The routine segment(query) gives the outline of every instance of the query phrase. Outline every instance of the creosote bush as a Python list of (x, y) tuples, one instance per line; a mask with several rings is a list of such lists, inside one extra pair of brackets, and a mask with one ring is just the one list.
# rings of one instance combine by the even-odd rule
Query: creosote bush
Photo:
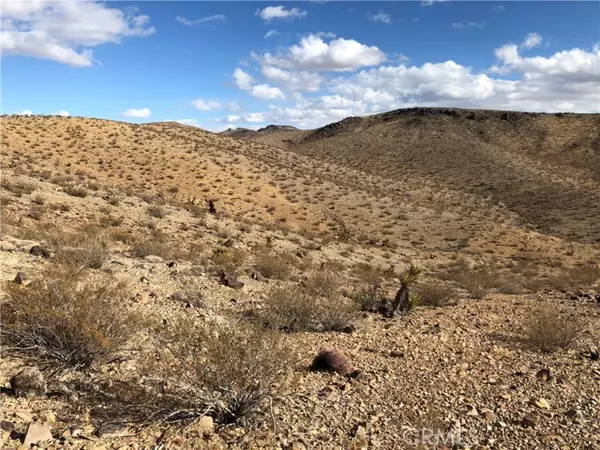
[(456, 299), (456, 290), (449, 286), (433, 281), (428, 281), (421, 284), (416, 287), (415, 292), (419, 297), (421, 305), (425, 306), (440, 307), (451, 305)]
[(146, 390), (148, 395), (130, 399), (145, 410), (145, 415), (167, 422), (186, 422), (204, 415), (211, 416), (217, 423), (224, 424), (246, 422), (259, 415), (265, 406), (265, 401), (278, 393), (279, 382), (291, 364), (290, 351), (281, 345), (281, 335), (253, 327), (247, 324), (201, 325), (189, 319), (182, 319), (158, 332), (161, 351), (158, 360), (155, 356), (149, 357), (147, 372), (157, 383)]
[(338, 286), (336, 278), (331, 272), (325, 271), (317, 271), (309, 275), (304, 283), (307, 290), (318, 296), (331, 298), (336, 294)]
[(348, 331), (352, 329), (356, 310), (355, 306), (340, 297), (325, 298), (319, 296), (305, 288), (297, 286), (286, 286), (269, 289), (262, 313), (262, 317), (269, 328), (288, 332), (311, 331)]
[(380, 312), (386, 305), (387, 301), (386, 297), (379, 284), (369, 284), (357, 290), (352, 296), (358, 307), (361, 311), (370, 312)]
[(159, 218), (163, 218), (167, 216), (168, 212), (165, 207), (159, 206), (149, 206), (147, 209), (147, 213), (152, 217)]
[(577, 289), (586, 288), (596, 283), (600, 278), (600, 267), (593, 265), (587, 265), (572, 268), (564, 271), (550, 280), (550, 284), (557, 289)]
[(88, 193), (88, 191), (84, 188), (79, 186), (73, 185), (68, 185), (63, 188), (63, 191), (67, 194), (71, 196), (82, 198), (83, 198), (87, 197)]
[(273, 279), (284, 280), (288, 279), (291, 273), (292, 267), (288, 258), (284, 258), (278, 255), (265, 252), (261, 252), (255, 259), (254, 265), (257, 271), (266, 278)]
[(530, 347), (545, 352), (552, 352), (570, 347), (581, 335), (584, 327), (584, 323), (581, 319), (573, 317), (568, 317), (558, 309), (553, 307), (547, 307), (533, 312), (528, 318), (525, 323), (525, 340)]
[(232, 275), (238, 274), (246, 261), (248, 255), (244, 250), (233, 248), (223, 248), (219, 247), (214, 249), (210, 258), (214, 269), (218, 272), (223, 272)]
[(87, 368), (94, 362), (112, 357), (121, 350), (137, 327), (137, 320), (123, 307), (126, 296), (125, 286), (114, 282), (110, 279), (90, 280), (84, 268), (72, 266), (57, 266), (53, 265), (38, 279), (28, 286), (12, 284), (7, 287), (9, 299), (3, 306), (3, 320), (1, 332), (4, 345), (12, 351), (38, 360), (41, 364), (49, 367), (82, 369)]

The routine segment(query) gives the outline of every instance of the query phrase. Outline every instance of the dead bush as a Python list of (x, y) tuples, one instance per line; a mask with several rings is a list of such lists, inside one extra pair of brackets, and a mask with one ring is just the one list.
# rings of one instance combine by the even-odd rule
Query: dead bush
[(420, 304), (424, 306), (441, 307), (453, 304), (456, 298), (456, 290), (449, 286), (433, 281), (428, 281), (417, 286), (415, 290), (420, 300)]
[(262, 317), (269, 328), (288, 332), (311, 331), (347, 331), (351, 329), (356, 309), (342, 298), (327, 299), (319, 296), (307, 289), (297, 286), (273, 287), (268, 293), (262, 311)]
[(572, 268), (562, 272), (550, 280), (550, 285), (556, 289), (565, 290), (586, 288), (595, 284), (600, 278), (600, 267), (593, 265), (588, 265), (586, 266), (581, 266)]
[(289, 348), (282, 347), (279, 335), (244, 324), (223, 325), (218, 327), (198, 324), (187, 318), (166, 328), (159, 333), (161, 353), (158, 362), (155, 356), (149, 357), (147, 371), (152, 378), (159, 381), (147, 390), (147, 395), (130, 399), (140, 408), (145, 410), (145, 415), (164, 422), (186, 422), (208, 414), (218, 423), (225, 424), (247, 422), (264, 410), (265, 401), (278, 393), (279, 382), (291, 363)]
[(122, 349), (136, 328), (136, 318), (123, 307), (126, 296), (125, 286), (114, 282), (109, 278), (92, 281), (79, 268), (51, 266), (42, 276), (27, 287), (12, 284), (7, 287), (9, 300), (3, 305), (3, 322), (1, 332), (4, 345), (10, 350), (38, 360), (42, 365), (78, 369), (86, 368), (96, 361), (112, 357)]
[(97, 241), (90, 241), (79, 247), (62, 247), (57, 249), (55, 255), (55, 261), (60, 264), (69, 264), (81, 267), (86, 267), (92, 269), (100, 269), (108, 258), (109, 254), (107, 246), (104, 241), (99, 240)]
[(87, 197), (88, 193), (88, 192), (85, 188), (71, 184), (64, 187), (63, 188), (63, 192), (71, 196), (82, 198), (83, 198)]
[(214, 269), (218, 272), (223, 272), (232, 275), (238, 274), (243, 266), (247, 258), (247, 254), (244, 250), (233, 248), (225, 248), (219, 247), (214, 249), (210, 259)]
[(33, 204), (32, 206), (31, 204), (29, 211), (27, 215), (30, 218), (38, 221), (42, 219), (46, 213), (48, 209), (44, 206), (37, 204)]
[(36, 189), (36, 185), (32, 183), (20, 180), (14, 181), (5, 181), (3, 180), (1, 184), (2, 188), (14, 194), (20, 198), (23, 194), (31, 194)]
[(338, 286), (337, 279), (332, 273), (325, 271), (318, 271), (320, 272), (315, 272), (309, 275), (304, 284), (306, 289), (318, 296), (330, 298), (336, 295)]
[(151, 206), (147, 208), (147, 213), (152, 217), (159, 218), (163, 218), (167, 216), (168, 212), (164, 207), (160, 206)]
[(552, 352), (570, 347), (579, 337), (582, 333), (584, 327), (584, 323), (580, 318), (568, 317), (558, 309), (553, 307), (547, 307), (533, 312), (527, 319), (525, 323), (525, 340), (530, 347), (545, 352)]
[(275, 254), (264, 252), (257, 255), (255, 259), (254, 265), (257, 271), (266, 278), (282, 280), (288, 279), (292, 271), (292, 267), (288, 259), (287, 259)]
[(386, 297), (379, 284), (369, 284), (359, 289), (351, 296), (361, 311), (372, 312), (380, 312), (386, 305), (387, 301)]

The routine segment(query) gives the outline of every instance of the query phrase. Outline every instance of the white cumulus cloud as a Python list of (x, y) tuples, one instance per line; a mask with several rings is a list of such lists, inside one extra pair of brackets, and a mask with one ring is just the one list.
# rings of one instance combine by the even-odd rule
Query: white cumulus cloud
[(265, 21), (268, 22), (272, 20), (277, 19), (293, 20), (297, 18), (302, 18), (306, 16), (307, 12), (298, 8), (294, 7), (290, 9), (286, 9), (285, 6), (279, 5), (281, 6), (269, 6), (261, 10), (257, 10), (255, 14)]
[(381, 64), (385, 59), (385, 55), (380, 49), (375, 46), (368, 46), (352, 39), (339, 38), (326, 42), (321, 38), (315, 35), (311, 35), (301, 39), (300, 43), (291, 47), (287, 59), (298, 69), (317, 71), (349, 71), (366, 66), (375, 66)]
[(281, 100), (285, 100), (285, 96), (283, 92), (277, 87), (270, 86), (269, 84), (259, 84), (252, 87), (250, 91), (251, 95), (255, 97), (260, 99)]
[(192, 103), (195, 108), (204, 111), (208, 111), (221, 109), (222, 107), (221, 103), (216, 101), (210, 100), (199, 99), (201, 98), (194, 100)]
[(151, 110), (148, 108), (143, 108), (139, 109), (133, 108), (131, 108), (126, 110), (121, 113), (124, 116), (128, 117), (143, 118), (147, 118), (151, 116)]
[(2, 2), (2, 19), (0, 27), (0, 48), (4, 54), (15, 54), (55, 61), (77, 67), (87, 67), (94, 64), (93, 47), (108, 43), (119, 43), (123, 38), (133, 36), (147, 36), (155, 32), (154, 27), (149, 26), (149, 17), (145, 15), (134, 15), (112, 6), (107, 3), (88, 0), (64, 0), (60, 1), (44, 0), (11, 0)]
[(54, 115), (65, 117), (71, 116), (69, 112), (64, 110), (57, 111)]
[(233, 75), (234, 81), (237, 87), (242, 90), (248, 90), (252, 89), (252, 85), (254, 82), (254, 78), (249, 74), (240, 68), (236, 68)]
[(256, 79), (240, 68), (236, 68), (233, 75), (234, 78), (234, 82), (239, 89), (249, 92), (253, 96), (260, 99), (275, 100), (285, 100), (285, 95), (278, 87), (274, 87), (266, 83), (254, 84)]
[(521, 48), (531, 49), (540, 45), (541, 44), (543, 39), (541, 35), (537, 33), (533, 32), (529, 33), (521, 44)]

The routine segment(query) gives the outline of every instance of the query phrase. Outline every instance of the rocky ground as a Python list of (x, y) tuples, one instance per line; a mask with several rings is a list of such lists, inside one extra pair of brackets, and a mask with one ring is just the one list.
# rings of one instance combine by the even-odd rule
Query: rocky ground
[[(42, 133), (31, 144), (36, 150), (21, 161), (26, 135), (15, 121), (10, 127), (20, 138), (11, 142), (11, 165), (3, 167), (0, 300), (4, 313), (13, 292), (33, 292), (43, 286), (48, 269), (72, 265), (82, 253), (99, 261), (85, 269), (90, 281), (123, 284), (123, 295), (118, 298), (129, 315), (140, 319), (125, 350), (110, 358), (100, 359), (84, 369), (44, 366), (39, 358), (27, 358), (4, 341), (0, 361), (0, 448), (95, 449), (348, 449), (459, 448), (482, 449), (600, 449), (600, 291), (596, 245), (576, 243), (526, 228), (500, 208), (493, 213), (507, 220), (498, 222), (481, 207), (459, 228), (460, 207), (448, 212), (442, 203), (421, 207), (430, 195), (419, 190), (412, 199), (405, 231), (397, 222), (387, 243), (359, 235), (353, 227), (308, 227), (313, 219), (326, 216), (330, 205), (286, 199), (268, 173), (255, 184), (266, 193), (237, 198), (238, 178), (225, 176), (220, 168), (210, 173), (210, 180), (224, 178), (232, 202), (218, 201), (216, 214), (209, 213), (204, 202), (193, 205), (175, 191), (166, 196), (127, 190), (128, 173), (123, 172), (120, 182), (109, 181), (111, 171), (98, 169), (94, 183), (82, 175), (65, 182), (59, 172), (76, 163), (69, 147), (61, 147), (55, 174), (44, 175), (39, 166), (49, 135)], [(122, 397), (155, 380), (155, 368), (165, 361), (158, 336), (165, 331), (179, 332), (182, 323), (214, 327), (259, 325), (274, 289), (305, 289), (318, 274), (330, 280), (322, 286), (331, 311), (342, 311), (364, 287), (380, 285), (382, 297), (393, 299), (401, 277), (411, 261), (423, 265), (427, 271), (417, 287), (428, 283), (451, 288), (451, 301), (437, 307), (422, 305), (396, 317), (352, 308), (352, 325), (336, 331), (275, 331), (286, 357), (273, 346), (272, 359), (282, 358), (277, 381), (260, 403), (260, 411), (246, 421), (225, 424), (213, 411), (174, 424), (162, 418), (112, 413), (106, 398), (121, 405), (115, 386), (128, 386)], [(188, 153), (196, 133), (211, 144), (211, 155), (218, 159), (221, 145), (234, 145), (226, 151), (244, 152), (249, 161), (275, 158), (278, 151), (255, 147), (194, 131), (178, 151), (201, 165), (205, 156)], [(573, 330), (575, 341), (553, 352), (543, 352), (527, 339), (533, 319), (543, 310), (554, 314), (544, 335)], [(356, 223), (376, 228), (392, 214), (367, 203), (368, 217), (354, 209), (353, 187), (337, 184)], [(321, 349), (334, 349), (347, 359), (344, 373), (312, 370), (313, 359)], [(273, 198), (278, 209), (310, 212), (303, 219), (275, 220), (266, 209)], [(110, 125), (92, 122), (92, 140), (101, 161), (106, 159), (103, 130)], [(383, 195), (385, 180), (363, 179), (381, 204), (395, 204)], [(118, 126), (123, 151), (146, 142)], [(184, 373), (171, 375), (166, 388), (174, 391), (185, 382)], [(256, 168), (242, 161), (240, 167), (246, 184)], [(148, 136), (158, 135), (166, 147), (174, 137), (151, 128)], [(224, 348), (224, 361), (242, 355), (239, 348)], [(457, 229), (471, 235), (465, 244), (454, 245)], [(286, 183), (311, 189), (309, 181), (283, 178)], [(432, 229), (416, 239), (420, 220)], [(162, 181), (164, 191), (176, 181), (174, 175)], [(152, 404), (156, 410), (164, 397), (156, 395)], [(182, 190), (194, 190), (192, 180)], [(245, 213), (261, 210), (251, 218)]]

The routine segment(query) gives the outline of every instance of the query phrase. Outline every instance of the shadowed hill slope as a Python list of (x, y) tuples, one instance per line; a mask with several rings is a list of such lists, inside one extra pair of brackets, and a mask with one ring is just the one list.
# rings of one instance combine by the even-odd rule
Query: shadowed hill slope
[(597, 219), (600, 215), (600, 114), (545, 114), (498, 111), (427, 108), (412, 108), (362, 118), (351, 117), (315, 130), (293, 135), (286, 131), (263, 138), (252, 138), (312, 157), (355, 168), (390, 179), (407, 181), (422, 176), (441, 186), (492, 199), (505, 205), (525, 221), (543, 232), (583, 242), (600, 242), (600, 226)]

